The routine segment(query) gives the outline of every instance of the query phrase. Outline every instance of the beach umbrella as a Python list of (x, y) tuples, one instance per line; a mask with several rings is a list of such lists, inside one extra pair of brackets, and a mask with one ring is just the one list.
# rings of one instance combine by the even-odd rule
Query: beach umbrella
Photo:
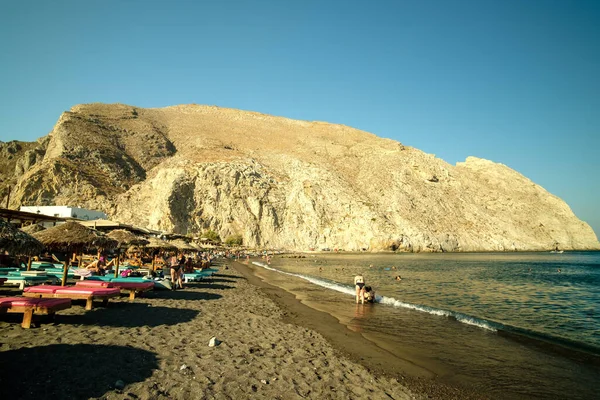
[(142, 237), (136, 235), (130, 231), (123, 229), (117, 229), (113, 230), (107, 234), (108, 237), (117, 241), (119, 247), (124, 248), (130, 245), (137, 245), (137, 246), (149, 244), (148, 240)]
[[(97, 231), (93, 230), (73, 221), (70, 221), (63, 224), (58, 225), (36, 233), (33, 235), (47, 248), (72, 253), (92, 248), (113, 249), (118, 246), (118, 242)], [(64, 287), (66, 283), (70, 257), (67, 257), (65, 262), (62, 281)]]
[(193, 247), (195, 250), (200, 252), (204, 250), (203, 249), (202, 246), (194, 242), (190, 242), (189, 245)]
[(118, 241), (117, 255), (117, 259), (116, 259), (114, 276), (117, 277), (119, 268), (119, 258), (121, 249), (126, 247), (130, 245), (145, 245), (149, 243), (149, 241), (136, 235), (129, 231), (124, 229), (117, 229), (108, 233), (107, 236), (112, 239)]
[(31, 225), (24, 226), (19, 229), (22, 230), (22, 231), (31, 235), (35, 233), (47, 229), (43, 226), (38, 224), (29, 224)]
[[(23, 226), (20, 229), (20, 230), (30, 235), (43, 230), (46, 229), (44, 226), (37, 224), (29, 224), (31, 225)], [(28, 255), (27, 270), (28, 271), (32, 270), (31, 269), (32, 261), (32, 255)]]
[[(175, 250), (178, 248), (169, 242), (154, 237), (150, 237), (152, 238), (149, 238), (149, 243), (145, 245), (146, 248), (164, 250)], [(154, 271), (155, 267), (155, 255), (153, 255), (152, 260), (152, 268)]]
[(192, 251), (196, 251), (196, 248), (191, 245), (183, 240), (181, 239), (177, 239), (169, 242), (180, 251), (188, 250)]
[(44, 246), (41, 242), (29, 234), (18, 229), (8, 222), (3, 219), (0, 219), (0, 251), (4, 251), (14, 255), (28, 255), (28, 265), (27, 270), (31, 269), (31, 256), (40, 254)]

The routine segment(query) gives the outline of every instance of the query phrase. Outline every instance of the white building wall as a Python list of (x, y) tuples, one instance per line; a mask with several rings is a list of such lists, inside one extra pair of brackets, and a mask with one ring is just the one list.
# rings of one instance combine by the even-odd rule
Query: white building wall
[(107, 215), (102, 212), (75, 207), (63, 206), (21, 206), (20, 211), (35, 213), (51, 216), (72, 218), (76, 218), (84, 220), (88, 220), (107, 219)]

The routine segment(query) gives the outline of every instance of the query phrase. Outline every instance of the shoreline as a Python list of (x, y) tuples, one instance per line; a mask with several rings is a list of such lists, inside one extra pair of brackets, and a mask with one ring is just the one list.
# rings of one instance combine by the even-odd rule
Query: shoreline
[(293, 294), (264, 280), (255, 274), (255, 266), (247, 265), (241, 262), (231, 261), (231, 265), (251, 284), (258, 287), (264, 293), (281, 309), (283, 322), (307, 328), (315, 331), (322, 335), (341, 355), (356, 363), (361, 365), (376, 376), (385, 377), (395, 379), (415, 394), (427, 398), (452, 399), (484, 399), (488, 396), (465, 387), (456, 387), (435, 381), (435, 374), (428, 370), (426, 366), (420, 366), (393, 354), (361, 334), (350, 329), (336, 318), (326, 312), (315, 309), (305, 304)]

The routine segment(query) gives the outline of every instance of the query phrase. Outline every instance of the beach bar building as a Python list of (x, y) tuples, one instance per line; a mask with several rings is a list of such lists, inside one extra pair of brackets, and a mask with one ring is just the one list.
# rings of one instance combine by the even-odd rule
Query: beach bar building
[(62, 218), (68, 219), (89, 220), (94, 220), (105, 219), (108, 217), (105, 213), (98, 211), (85, 209), (77, 207), (63, 206), (21, 206), (20, 211)]

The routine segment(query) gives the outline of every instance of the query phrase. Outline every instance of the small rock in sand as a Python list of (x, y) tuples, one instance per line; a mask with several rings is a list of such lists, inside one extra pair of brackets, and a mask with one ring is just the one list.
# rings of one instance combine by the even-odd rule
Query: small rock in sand
[(219, 345), (221, 342), (216, 337), (212, 337), (209, 341), (208, 347), (214, 347)]

